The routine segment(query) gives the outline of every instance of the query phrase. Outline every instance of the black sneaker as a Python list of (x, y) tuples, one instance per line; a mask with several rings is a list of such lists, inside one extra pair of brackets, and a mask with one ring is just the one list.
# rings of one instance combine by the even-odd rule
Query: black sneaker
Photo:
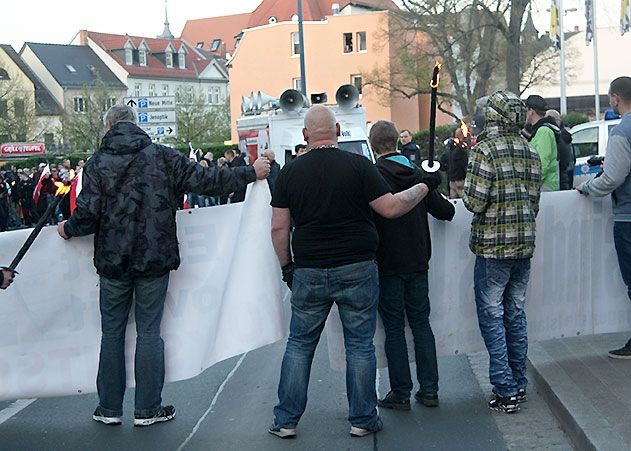
[(393, 392), (391, 391), (382, 399), (378, 401), (378, 406), (384, 408), (396, 410), (407, 411), (411, 410), (410, 401), (409, 399), (399, 400), (395, 399)]
[(156, 423), (165, 422), (169, 421), (175, 418), (176, 412), (174, 406), (170, 405), (166, 406), (162, 406), (157, 413), (152, 416), (148, 417), (140, 417), (136, 416), (134, 420), (134, 426), (143, 427), (152, 425)]
[(608, 352), (608, 356), (611, 358), (616, 359), (621, 359), (626, 360), (631, 359), (631, 338), (625, 345), (624, 347), (614, 350)]
[(420, 390), (415, 393), (415, 399), (422, 404), (427, 407), (437, 407), (439, 404), (439, 399), (437, 393), (422, 393)]
[(269, 433), (281, 438), (286, 439), (292, 439), (296, 437), (296, 428), (287, 428), (279, 426), (273, 423), (268, 429)]
[(380, 431), (383, 429), (383, 425), (382, 420), (378, 417), (375, 425), (371, 428), (364, 428), (352, 426), (350, 430), (350, 435), (353, 437), (363, 437)]
[(92, 416), (94, 421), (100, 422), (107, 425), (121, 425), (122, 421), (121, 417), (115, 416), (106, 416), (98, 405)]
[(521, 388), (523, 389), (518, 389), (517, 397), (518, 403), (521, 403), (526, 401), (527, 399), (526, 389)]
[(514, 413), (519, 411), (519, 406), (517, 396), (502, 397), (494, 393), (491, 400), (488, 403), (488, 407), (492, 410), (494, 410), (505, 413)]

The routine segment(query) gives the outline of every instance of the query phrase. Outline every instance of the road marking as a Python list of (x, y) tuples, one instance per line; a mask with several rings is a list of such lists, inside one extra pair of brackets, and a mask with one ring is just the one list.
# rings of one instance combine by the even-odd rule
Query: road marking
[(38, 399), (35, 398), (33, 399), (20, 399), (14, 402), (8, 407), (0, 411), (0, 425), (6, 421), (15, 415)]
[(204, 420), (212, 410), (218, 399), (220, 395), (223, 391), (228, 381), (231, 379), (238, 369), (247, 355), (249, 353), (245, 352), (241, 357), (222, 383), (219, 388), (212, 400), (210, 405), (206, 411), (198, 421), (192, 430), (192, 431), (182, 444), (177, 448), (177, 451), (182, 451), (187, 444), (192, 438), (198, 430)]

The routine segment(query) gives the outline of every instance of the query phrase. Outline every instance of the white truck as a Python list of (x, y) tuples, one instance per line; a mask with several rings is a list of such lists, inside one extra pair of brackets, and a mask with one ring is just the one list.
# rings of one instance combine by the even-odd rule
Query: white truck
[[(294, 148), (298, 144), (305, 144), (302, 132), (307, 102), (299, 91), (291, 89), (284, 92), (278, 101), (261, 93), (243, 98), (242, 107), (243, 116), (237, 120), (237, 130), (239, 138), (239, 150), (247, 154), (250, 164), (265, 151), (271, 149), (276, 154), (276, 160), (281, 167), (295, 156)], [(364, 108), (356, 105), (360, 95), (353, 85), (345, 85), (339, 88), (336, 95), (337, 105), (331, 107), (341, 128), (341, 134), (338, 140), (338, 148), (362, 155), (374, 161), (373, 155), (368, 143), (366, 117)]]

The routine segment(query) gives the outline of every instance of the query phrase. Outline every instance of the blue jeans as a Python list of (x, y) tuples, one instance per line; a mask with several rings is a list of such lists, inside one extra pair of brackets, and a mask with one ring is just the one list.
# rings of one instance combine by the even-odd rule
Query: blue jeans
[(138, 278), (130, 280), (112, 279), (100, 276), (100, 303), (102, 334), (99, 366), (97, 380), (97, 387), (99, 398), (99, 405), (103, 413), (108, 416), (121, 416), (123, 399), (126, 386), (125, 351), (125, 335), (129, 312), (134, 300), (137, 337), (135, 359), (135, 416), (151, 416), (157, 412), (161, 405), (161, 393), (164, 382), (164, 344), (160, 334), (160, 329), (169, 278), (169, 274), (155, 278)]
[(376, 372), (376, 362), (373, 338), (375, 333), (378, 298), (378, 274), (376, 265), (372, 260), (328, 269), (308, 268), (296, 268), (294, 275), (291, 301), (292, 311), (289, 336), (282, 364), (278, 391), (279, 403), (274, 407), (275, 425), (294, 429), (305, 410), (311, 366), (317, 344), (333, 303), (337, 303), (343, 327), (346, 352), (346, 385), (349, 408), (349, 421), (354, 426), (364, 428), (374, 428), (379, 421), (376, 408), (377, 399), (375, 386)]
[(496, 394), (503, 397), (516, 395), (518, 389), (527, 389), (526, 369), (526, 359), (528, 346), (526, 317), (524, 309), (526, 292), (530, 270), (530, 259), (500, 260), (476, 257), (474, 276), (475, 299), (480, 330), (490, 357), (489, 375)]
[(416, 365), (416, 374), (421, 393), (438, 393), (438, 371), (434, 336), (429, 322), (430, 308), (428, 293), (428, 271), (414, 273), (380, 277), (380, 291), (379, 312), (382, 319), (386, 335), (385, 344), (391, 390), (396, 401), (409, 399), (413, 385), (411, 377), (405, 334), (405, 319), (406, 315), (413, 334)]
[(631, 300), (631, 222), (614, 222), (614, 241), (620, 269), (623, 279), (628, 291), (628, 296)]

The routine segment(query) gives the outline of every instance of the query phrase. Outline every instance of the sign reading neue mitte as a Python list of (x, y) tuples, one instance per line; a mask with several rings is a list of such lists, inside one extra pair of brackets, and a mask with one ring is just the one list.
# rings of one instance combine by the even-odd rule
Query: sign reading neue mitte
[(167, 96), (159, 97), (155, 96), (153, 97), (128, 97), (124, 98), (124, 103), (135, 110), (137, 117), (138, 126), (140, 127), (153, 138), (172, 137), (177, 137), (177, 125), (175, 108), (176, 104), (174, 96)]
[(6, 143), (4, 144), (0, 144), (0, 156), (13, 157), (39, 155), (45, 154), (45, 143)]

